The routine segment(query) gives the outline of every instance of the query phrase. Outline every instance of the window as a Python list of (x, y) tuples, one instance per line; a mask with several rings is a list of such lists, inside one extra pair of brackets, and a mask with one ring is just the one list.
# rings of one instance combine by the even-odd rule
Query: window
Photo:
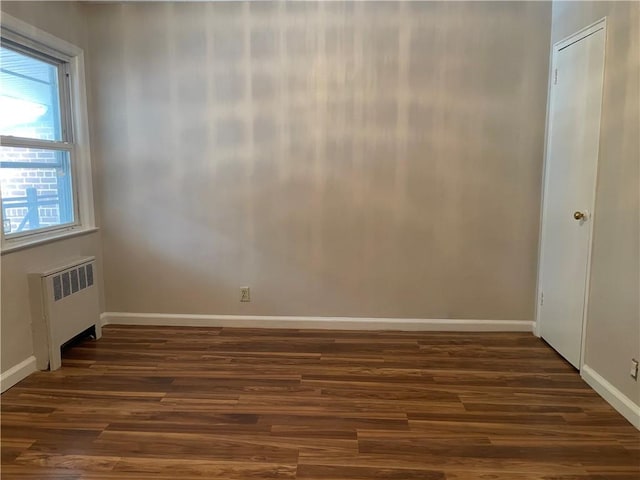
[(43, 32), (34, 34), (33, 27), (28, 28), (29, 38), (18, 31), (24, 28), (24, 23), (14, 19), (7, 20), (3, 14), (0, 50), (0, 182), (3, 249), (26, 242), (31, 243), (68, 233), (86, 229), (93, 226), (93, 217), (86, 117), (85, 102), (82, 50)]

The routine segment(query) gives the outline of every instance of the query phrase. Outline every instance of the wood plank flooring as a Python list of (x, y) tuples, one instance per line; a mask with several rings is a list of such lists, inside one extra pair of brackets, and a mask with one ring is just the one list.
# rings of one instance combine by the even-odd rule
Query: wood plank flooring
[(543, 342), (529, 334), (359, 332), (107, 326), (100, 341), (88, 341), (66, 351), (62, 370), (36, 373), (1, 396), (2, 479), (174, 480), (209, 479), (403, 480), (482, 479), (505, 480), (640, 480), (640, 434), (584, 383), (576, 372)]

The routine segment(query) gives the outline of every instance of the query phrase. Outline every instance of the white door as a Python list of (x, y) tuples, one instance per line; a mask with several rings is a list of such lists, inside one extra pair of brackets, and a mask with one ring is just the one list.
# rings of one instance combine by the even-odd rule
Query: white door
[(583, 329), (588, 283), (588, 269), (590, 254), (599, 141), (605, 46), (605, 23), (603, 21), (554, 46), (552, 71), (545, 179), (540, 270), (540, 292), (538, 316), (541, 337), (546, 341), (576, 368), (580, 368)]

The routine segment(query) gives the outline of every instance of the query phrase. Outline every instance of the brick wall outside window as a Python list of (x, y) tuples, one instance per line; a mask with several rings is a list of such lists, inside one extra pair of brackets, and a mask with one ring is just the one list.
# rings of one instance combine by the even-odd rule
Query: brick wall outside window
[[(55, 168), (56, 152), (25, 148), (3, 147), (0, 150), (0, 161), (5, 162), (17, 161), (22, 162), (43, 162), (52, 163), (52, 168), (2, 168), (0, 172), (0, 187), (3, 199), (20, 198), (26, 198), (28, 188), (36, 188), (38, 196), (58, 195), (57, 177), (60, 172)], [(6, 228), (5, 233), (15, 233), (28, 212), (27, 207), (22, 208), (5, 208), (3, 219), (5, 223), (9, 221), (11, 225), (10, 230)], [(60, 224), (60, 214), (58, 205), (39, 206), (40, 227), (46, 227)], [(40, 122), (32, 125), (33, 129), (38, 138), (54, 140), (54, 134), (50, 119), (44, 116)]]

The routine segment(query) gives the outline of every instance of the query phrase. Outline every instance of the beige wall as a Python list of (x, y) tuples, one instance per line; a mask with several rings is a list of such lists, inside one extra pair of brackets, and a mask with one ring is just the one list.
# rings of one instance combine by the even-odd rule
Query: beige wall
[(640, 359), (640, 144), (638, 136), (640, 131), (640, 3), (630, 2), (560, 2), (553, 5), (552, 39), (554, 43), (607, 15), (607, 43), (599, 160), (589, 307), (587, 321), (585, 363), (640, 406), (640, 384), (628, 376), (631, 358)]
[[(0, 259), (1, 281), (1, 322), (0, 326), (1, 342), (0, 369), (4, 372), (33, 354), (28, 294), (27, 273), (38, 271), (44, 267), (78, 255), (96, 255), (100, 263), (100, 244), (98, 232), (66, 240), (59, 241), (2, 255)], [(76, 45), (86, 50), (87, 38), (84, 14), (80, 5), (76, 3), (1, 2), (0, 7), (2, 11)], [(102, 280), (98, 274), (99, 287)]]
[[(107, 311), (140, 312), (496, 319), (533, 319), (551, 8), (547, 3), (298, 3), (211, 3), (88, 5), (94, 93), (94, 155), (100, 179)], [(252, 303), (239, 304), (239, 286), (252, 287)]]
[(81, 48), (86, 49), (87, 35), (84, 12), (79, 2), (35, 1), (1, 1), (0, 10), (29, 24), (48, 32)]

